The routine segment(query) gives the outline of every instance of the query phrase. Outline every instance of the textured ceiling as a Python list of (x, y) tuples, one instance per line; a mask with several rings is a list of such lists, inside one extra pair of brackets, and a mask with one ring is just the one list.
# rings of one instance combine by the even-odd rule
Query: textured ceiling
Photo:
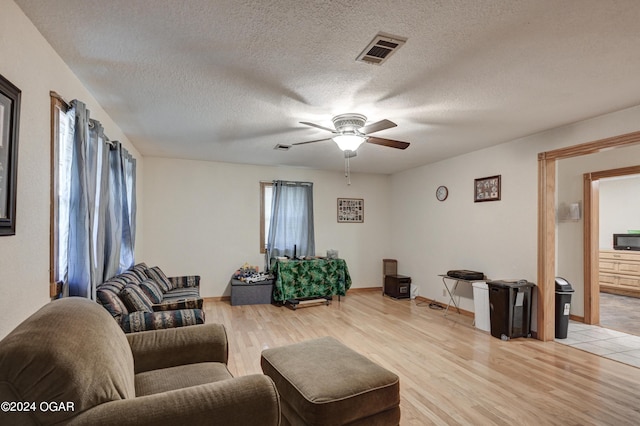
[[(288, 144), (326, 137), (328, 133), (298, 123), (307, 120), (330, 128), (332, 115), (349, 112), (365, 114), (371, 122), (387, 118), (399, 125), (374, 136), (412, 142), (405, 151), (369, 144), (363, 145), (351, 163), (352, 171), (391, 173), (465, 153), (565, 124), (640, 104), (640, 0), (483, 0), (332, 1), (204, 0), (15, 0), (20, 7), (143, 155), (270, 165), (283, 165), (339, 170), (344, 166), (342, 154), (332, 141), (292, 147), (285, 152), (272, 149), (277, 143)], [(379, 31), (409, 39), (382, 67), (360, 63), (354, 60)]]

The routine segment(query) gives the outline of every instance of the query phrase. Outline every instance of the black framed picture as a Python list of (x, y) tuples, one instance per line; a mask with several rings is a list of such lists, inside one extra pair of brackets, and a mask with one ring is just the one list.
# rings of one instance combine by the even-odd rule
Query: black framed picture
[(497, 201), (501, 199), (501, 174), (496, 176), (487, 177), (483, 178), (475, 179), (474, 184), (474, 202)]
[(17, 176), (18, 142), (19, 119), (21, 91), (0, 74), (0, 236), (15, 235), (16, 209)]

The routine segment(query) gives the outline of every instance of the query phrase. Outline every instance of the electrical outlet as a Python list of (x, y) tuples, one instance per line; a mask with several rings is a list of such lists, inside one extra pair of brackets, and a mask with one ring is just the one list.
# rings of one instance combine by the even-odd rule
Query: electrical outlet
[(446, 297), (446, 289), (442, 289), (442, 296), (445, 297)]

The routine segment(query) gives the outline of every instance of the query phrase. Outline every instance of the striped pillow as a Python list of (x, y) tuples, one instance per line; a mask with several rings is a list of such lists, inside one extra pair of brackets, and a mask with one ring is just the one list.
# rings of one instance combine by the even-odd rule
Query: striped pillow
[(130, 312), (140, 311), (143, 312), (153, 312), (151, 300), (147, 296), (144, 292), (138, 285), (132, 284), (127, 284), (120, 293), (120, 297), (121, 297), (125, 305)]
[(129, 269), (131, 270), (129, 271), (135, 273), (143, 282), (147, 277), (144, 271), (148, 268), (147, 267), (145, 263), (140, 263)]
[(173, 289), (173, 285), (168, 278), (160, 268), (155, 266), (150, 268), (145, 271), (146, 275), (151, 279), (156, 282), (162, 291), (166, 292)]
[(163, 298), (163, 293), (161, 289), (157, 283), (151, 279), (147, 278), (139, 285), (140, 287), (148, 297), (153, 304), (158, 304), (162, 302)]

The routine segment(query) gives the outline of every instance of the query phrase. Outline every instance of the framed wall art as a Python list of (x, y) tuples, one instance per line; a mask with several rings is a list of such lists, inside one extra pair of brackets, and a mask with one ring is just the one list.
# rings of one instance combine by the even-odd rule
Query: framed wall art
[(0, 236), (15, 235), (17, 176), (18, 144), (18, 135), (21, 91), (0, 74)]
[(474, 202), (497, 201), (501, 199), (501, 174), (496, 176), (487, 177), (483, 178), (475, 179), (474, 184)]
[(337, 219), (338, 223), (362, 223), (364, 220), (364, 199), (344, 198), (337, 198)]

